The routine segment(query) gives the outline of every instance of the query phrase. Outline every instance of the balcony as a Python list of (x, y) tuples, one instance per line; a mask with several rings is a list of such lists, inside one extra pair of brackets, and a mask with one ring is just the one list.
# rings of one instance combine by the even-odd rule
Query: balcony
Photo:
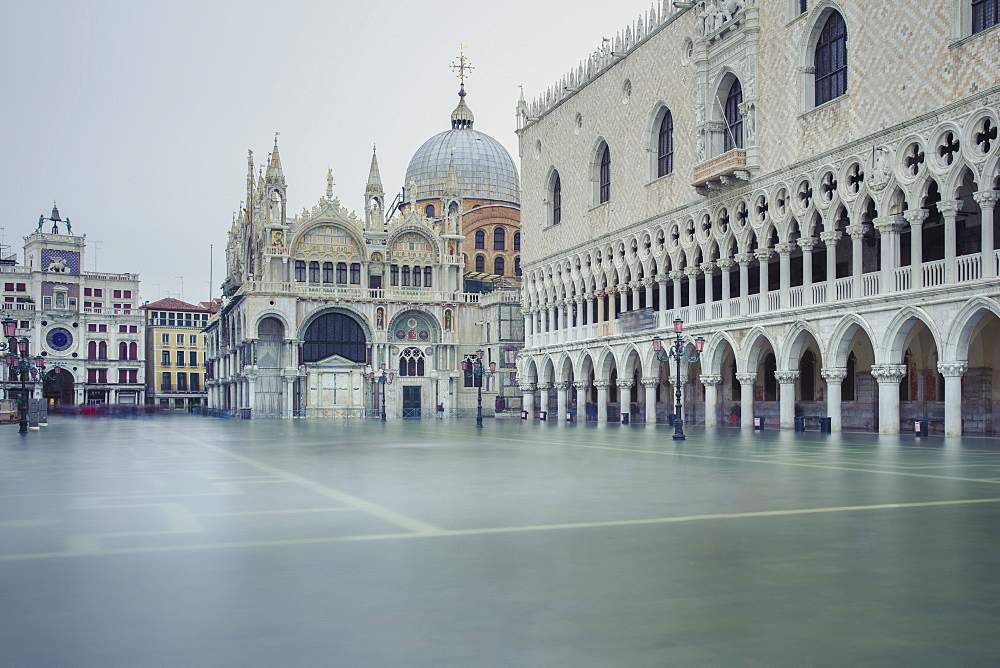
[(707, 196), (730, 186), (742, 184), (750, 179), (749, 173), (746, 169), (746, 151), (742, 149), (734, 149), (696, 165), (694, 169), (694, 178), (692, 185), (700, 195)]

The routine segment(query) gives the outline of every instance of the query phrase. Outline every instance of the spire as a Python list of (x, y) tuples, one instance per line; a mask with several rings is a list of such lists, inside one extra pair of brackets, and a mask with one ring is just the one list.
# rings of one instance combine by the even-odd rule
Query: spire
[(458, 180), (453, 158), (449, 162), (447, 177), (445, 187), (445, 194), (456, 196), (459, 195)]
[(472, 129), (474, 121), (474, 116), (472, 111), (466, 104), (465, 100), (466, 94), (464, 87), (464, 83), (460, 84), (459, 99), (459, 103), (452, 113), (451, 118), (452, 129)]
[(381, 182), (375, 147), (373, 146), (373, 153), (367, 185), (366, 192), (371, 193), (383, 193), (383, 187)]
[(275, 132), (274, 144), (267, 170), (267, 180), (271, 183), (284, 183), (284, 179), (278, 147), (278, 135), (281, 133)]

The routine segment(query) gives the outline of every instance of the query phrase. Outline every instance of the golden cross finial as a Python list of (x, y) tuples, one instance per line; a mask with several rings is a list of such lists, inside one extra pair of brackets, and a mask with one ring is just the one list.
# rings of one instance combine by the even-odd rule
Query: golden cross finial
[(471, 72), (475, 68), (464, 54), (464, 49), (468, 45), (460, 44), (460, 55), (457, 61), (453, 61), (450, 68), (457, 72), (456, 76), (460, 78), (462, 84), (464, 85), (464, 79), (468, 76), (467, 72)]

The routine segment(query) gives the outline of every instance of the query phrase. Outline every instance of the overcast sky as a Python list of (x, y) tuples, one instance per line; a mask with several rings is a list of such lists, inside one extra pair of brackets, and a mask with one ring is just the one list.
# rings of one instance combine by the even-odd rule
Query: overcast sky
[(468, 102), (476, 117), (476, 128), (503, 142), (518, 163), (514, 111), (521, 83), (529, 101), (651, 6), (648, 0), (553, 2), (547, 0), (370, 2), (284, 0), (262, 1), (35, 0), (4, 7), (2, 126), (3, 130), (2, 189), (8, 198), (0, 225), (0, 242), (22, 257), (23, 239), (57, 199), (62, 216), (72, 218), (74, 233), (88, 235), (86, 271), (139, 272), (143, 302), (170, 296), (192, 302), (209, 298), (210, 244), (214, 244), (213, 297), (224, 277), (226, 232), (245, 192), (246, 150), (253, 149), (256, 163), (264, 163), (276, 130), (289, 193), (289, 212), (299, 212), (325, 194), (327, 167), (333, 170), (336, 194), (347, 208), (361, 212), (372, 147), (376, 145), (388, 201), (400, 190), (408, 159), (427, 138), (449, 128), (450, 114), (457, 102), (458, 80), (449, 68), (463, 42), (474, 70), (467, 82)]

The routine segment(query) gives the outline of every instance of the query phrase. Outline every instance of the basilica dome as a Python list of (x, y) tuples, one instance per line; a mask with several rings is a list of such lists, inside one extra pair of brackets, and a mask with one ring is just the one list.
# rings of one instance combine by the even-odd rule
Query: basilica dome
[[(499, 201), (520, 204), (520, 191), (517, 170), (512, 157), (500, 143), (488, 135), (473, 129), (474, 116), (464, 100), (466, 94), (463, 86), (459, 93), (460, 102), (452, 114), (452, 129), (433, 136), (418, 149), (408, 164), (404, 186), (408, 188), (415, 182), (417, 200), (438, 199), (445, 194), (450, 165), (454, 166), (459, 192), (463, 198)], [(407, 192), (407, 198), (413, 197), (413, 193)]]

